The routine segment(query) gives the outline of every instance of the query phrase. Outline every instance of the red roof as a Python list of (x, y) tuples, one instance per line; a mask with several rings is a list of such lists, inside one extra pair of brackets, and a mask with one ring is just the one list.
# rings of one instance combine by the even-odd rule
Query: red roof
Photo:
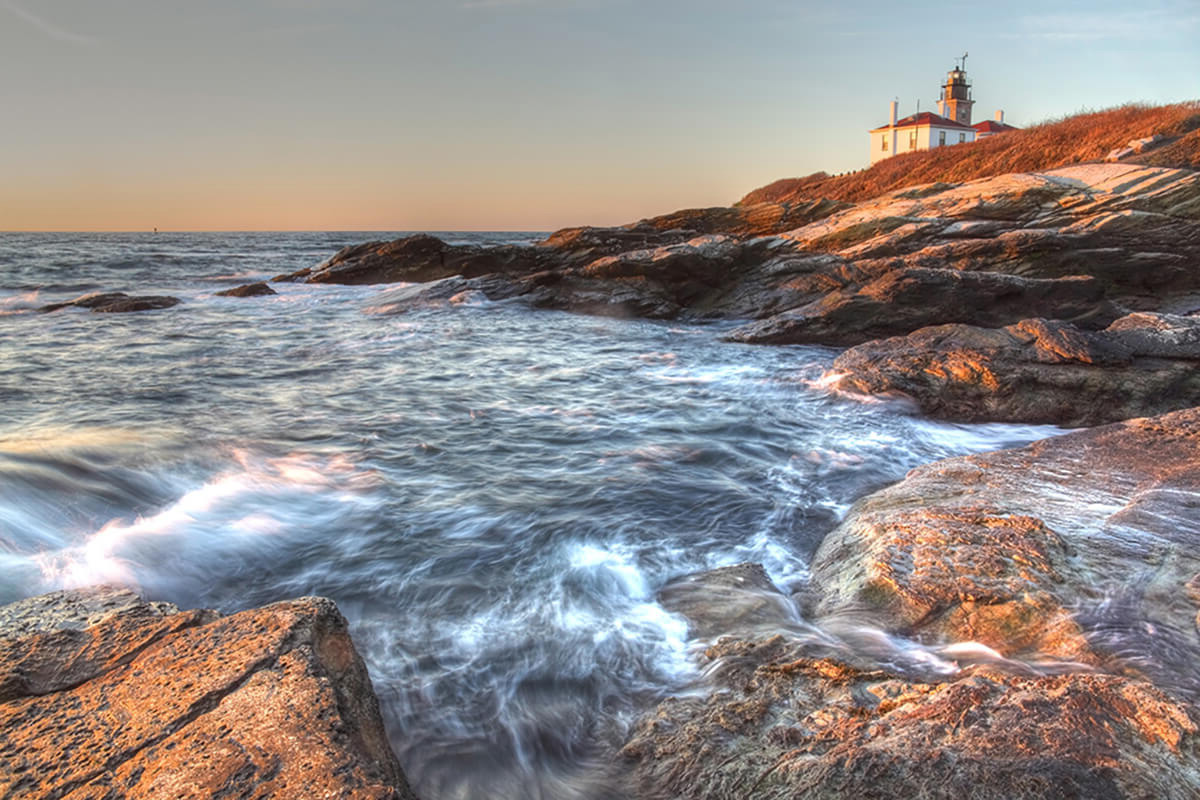
[[(897, 121), (895, 128), (917, 127), (928, 126), (949, 128), (965, 130), (974, 130), (971, 126), (963, 125), (955, 121), (930, 112), (921, 112)], [(891, 124), (870, 130), (874, 132), (892, 129)]]
[(1018, 130), (1015, 126), (993, 120), (986, 120), (972, 126), (977, 132), (992, 133), (999, 133), (1012, 130)]

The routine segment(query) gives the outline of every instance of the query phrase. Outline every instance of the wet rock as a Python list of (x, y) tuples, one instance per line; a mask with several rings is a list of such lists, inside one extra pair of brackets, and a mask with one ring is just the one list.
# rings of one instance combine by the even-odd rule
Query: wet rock
[(942, 461), (913, 470), (900, 483), (862, 499), (824, 541), (813, 560), (810, 612), (820, 619), (865, 617), (888, 631), (934, 643), (979, 642), (1008, 657), (1078, 660), (1150, 679), (1157, 687), (1193, 700), (1200, 695), (1200, 639), (1188, 586), (1200, 570), (1200, 526), (1195, 511), (1200, 504), (1200, 408), (1076, 432), (1015, 449)]
[(968, 797), (980, 800), (1023, 800), (1027, 798), (1113, 798), (1188, 797), (1200, 792), (1200, 765), (1196, 722), (1190, 709), (1145, 683), (1111, 675), (1088, 674), (1024, 677), (987, 669), (970, 669), (945, 682), (923, 683), (880, 670), (864, 670), (834, 661), (807, 657), (804, 647), (777, 637), (754, 640), (725, 639), (705, 651), (706, 672), (717, 680), (710, 693), (667, 700), (638, 724), (621, 754), (632, 769), (635, 798), (771, 799), (864, 797), (929, 798)]
[(87, 294), (70, 301), (45, 305), (39, 308), (38, 312), (47, 313), (71, 307), (85, 308), (98, 313), (121, 313), (168, 308), (181, 303), (180, 299), (169, 296), (132, 296), (119, 292), (113, 293), (95, 293)]
[(505, 275), (490, 275), (470, 279), (457, 276), (424, 283), (408, 285), (382, 292), (372, 300), (366, 310), (370, 313), (387, 314), (404, 313), (422, 308), (437, 307), (490, 300), (498, 300), (525, 294), (529, 289)]
[(113, 587), (57, 593), (0, 608), (0, 726), (5, 732), (5, 746), (0, 751), (0, 785), (6, 797), (231, 797), (346, 796), (401, 799), (413, 797), (388, 744), (367, 673), (346, 632), (346, 623), (330, 600), (305, 598), (223, 617), (211, 611), (180, 611), (167, 604), (145, 603), (130, 593)]
[(514, 246), (486, 247), (471, 245), (450, 245), (433, 236), (421, 234), (401, 238), (390, 242), (373, 241), (344, 248), (329, 259), (315, 267), (284, 276), (278, 276), (272, 280), (302, 280), (309, 283), (362, 284), (429, 282), (453, 276), (472, 277), (493, 273), (526, 272), (538, 268), (540, 253), (536, 248)]
[(249, 297), (273, 295), (278, 293), (264, 282), (258, 282), (235, 287), (227, 290), (216, 292), (215, 296), (232, 297)]
[(901, 335), (932, 324), (963, 323), (992, 327), (1014, 323), (1031, 315), (1084, 322), (1092, 326), (1104, 326), (1120, 316), (1104, 298), (1104, 288), (1095, 278), (1080, 276), (1056, 279), (1034, 279), (1005, 274), (941, 269), (907, 268), (893, 271), (860, 287), (832, 292), (814, 303), (739, 328), (728, 335), (729, 340), (763, 344), (790, 344), (811, 343), (841, 346), (858, 344), (877, 338)]
[(1084, 331), (1070, 324), (1030, 319), (998, 330), (961, 325), (945, 325), (921, 329), (911, 334), (859, 345), (840, 355), (832, 366), (838, 389), (874, 395), (902, 394), (914, 400), (923, 413), (950, 420), (1046, 423), (1074, 426), (1094, 425), (1200, 405), (1200, 343), (1198, 323), (1194, 318), (1165, 315), (1135, 314), (1119, 319), (1103, 331)]

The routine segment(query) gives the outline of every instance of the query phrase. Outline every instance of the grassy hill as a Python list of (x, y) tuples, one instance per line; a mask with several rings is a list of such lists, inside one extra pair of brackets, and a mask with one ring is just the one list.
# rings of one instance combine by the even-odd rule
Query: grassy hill
[(1200, 100), (1164, 106), (1128, 105), (1104, 111), (1081, 114), (988, 138), (975, 143), (904, 154), (889, 158), (861, 171), (839, 176), (820, 173), (801, 178), (783, 179), (749, 193), (738, 204), (743, 205), (768, 202), (795, 202), (822, 198), (852, 202), (866, 200), (905, 186), (936, 182), (960, 182), (1008, 173), (1046, 170), (1077, 163), (1099, 160), (1133, 140), (1159, 134), (1167, 140), (1153, 149), (1123, 161), (1164, 166), (1200, 168)]

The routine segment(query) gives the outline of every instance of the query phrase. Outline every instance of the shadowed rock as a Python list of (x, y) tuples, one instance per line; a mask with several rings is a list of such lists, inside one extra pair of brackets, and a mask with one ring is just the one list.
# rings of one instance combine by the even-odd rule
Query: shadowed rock
[(5, 746), (0, 749), (0, 793), (12, 798), (79, 797), (165, 798), (170, 797), (357, 797), (402, 800), (413, 798), (388, 743), (367, 673), (347, 634), (345, 621), (329, 599), (305, 598), (223, 617), (211, 611), (179, 611), (171, 605), (144, 603), (126, 590), (102, 588), (58, 593), (0, 608), (0, 729), (5, 730)]
[(50, 304), (40, 307), (38, 311), (44, 313), (56, 311), (70, 307), (86, 308), (99, 313), (112, 313), (131, 312), (167, 308), (179, 304), (182, 300), (169, 296), (130, 296), (124, 293), (116, 292), (114, 293), (91, 293), (66, 302)]
[(1105, 331), (1086, 331), (1065, 323), (1029, 319), (998, 330), (961, 325), (934, 326), (904, 336), (858, 345), (839, 356), (832, 367), (838, 389), (863, 394), (903, 394), (913, 399), (924, 413), (941, 418), (962, 421), (1012, 421), (1078, 426), (1099, 424), (1200, 405), (1200, 319), (1167, 315), (1134, 314), (1117, 320)]
[(1085, 276), (1056, 279), (1034, 279), (1005, 274), (941, 269), (907, 268), (892, 271), (860, 288), (835, 291), (816, 302), (740, 328), (727, 335), (729, 340), (763, 344), (801, 344), (852, 345), (878, 338), (903, 334), (933, 324), (962, 322), (988, 327), (1010, 324), (1033, 315), (1065, 320), (1085, 321), (1094, 327), (1111, 323), (1119, 315), (1104, 298), (1104, 289), (1098, 280)]

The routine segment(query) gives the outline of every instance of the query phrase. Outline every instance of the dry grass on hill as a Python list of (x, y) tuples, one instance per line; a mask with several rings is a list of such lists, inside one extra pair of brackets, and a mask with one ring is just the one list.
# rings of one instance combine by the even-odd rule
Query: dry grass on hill
[(1045, 170), (1082, 162), (1101, 160), (1110, 152), (1134, 140), (1157, 133), (1176, 140), (1128, 161), (1163, 166), (1200, 168), (1200, 100), (1165, 106), (1128, 105), (1104, 111), (1081, 114), (986, 138), (975, 143), (895, 156), (861, 171), (840, 176), (818, 173), (802, 178), (780, 180), (749, 193), (739, 204), (782, 202), (822, 198), (852, 202), (863, 201), (906, 186), (936, 182), (960, 182), (1008, 173)]

